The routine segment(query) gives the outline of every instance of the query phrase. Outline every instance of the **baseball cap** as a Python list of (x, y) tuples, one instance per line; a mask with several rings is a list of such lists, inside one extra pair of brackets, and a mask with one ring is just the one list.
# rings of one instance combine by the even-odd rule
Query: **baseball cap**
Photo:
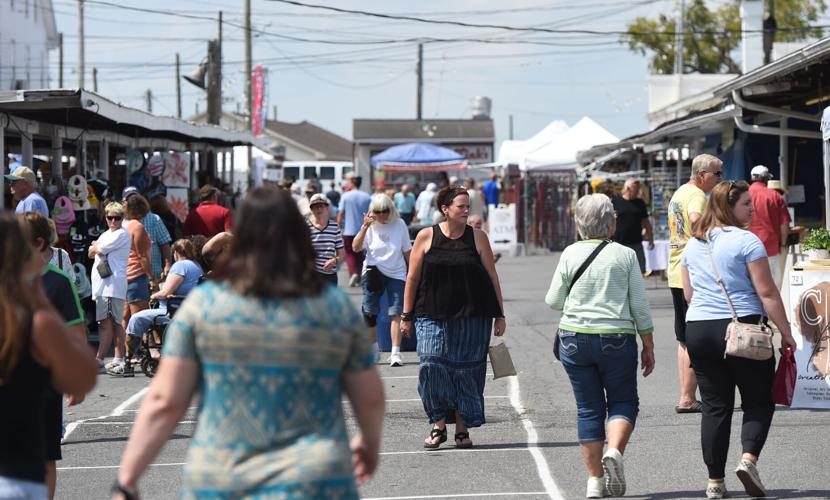
[(750, 171), (751, 176), (756, 177), (772, 177), (767, 167), (763, 165), (758, 165), (754, 167)]
[(310, 183), (308, 183), (305, 187), (304, 192), (307, 193), (316, 193), (317, 191), (314, 185)]
[(133, 186), (129, 186), (125, 188), (124, 189), (122, 193), (122, 200), (127, 200), (131, 195), (135, 195), (139, 194), (139, 192), (137, 188)]
[(330, 203), (328, 199), (325, 195), (321, 193), (317, 193), (312, 196), (309, 200), (309, 206), (313, 206), (317, 204), (321, 204), (330, 205)]
[(36, 183), (36, 178), (35, 173), (28, 167), (22, 166), (17, 168), (10, 174), (5, 174), (5, 178), (11, 181), (25, 180), (33, 185), (37, 184)]

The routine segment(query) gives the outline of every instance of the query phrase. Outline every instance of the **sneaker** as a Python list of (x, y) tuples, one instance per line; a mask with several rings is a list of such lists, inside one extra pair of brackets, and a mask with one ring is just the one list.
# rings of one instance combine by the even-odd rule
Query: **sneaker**
[(349, 281), (349, 286), (352, 287), (357, 287), (359, 283), (360, 278), (358, 274), (352, 274)]
[(626, 490), (626, 484), (624, 476), (623, 460), (623, 456), (616, 448), (608, 448), (602, 458), (602, 463), (605, 474), (605, 484), (609, 494), (616, 497), (623, 496)]
[(117, 377), (134, 377), (134, 369), (131, 364), (124, 363), (126, 364), (117, 364), (106, 370), (109, 375)]
[(389, 363), (390, 367), (399, 367), (404, 365), (404, 361), (402, 359), (401, 355), (398, 353), (394, 353), (390, 355), (389, 359)]
[(737, 476), (743, 485), (747, 494), (752, 497), (766, 497), (767, 493), (761, 481), (756, 465), (751, 461), (742, 459), (735, 471)]
[(604, 477), (589, 477), (587, 484), (586, 498), (601, 498), (609, 496), (608, 490), (606, 489)]
[(726, 488), (724, 482), (713, 482), (709, 481), (706, 491), (706, 499), (722, 499), (728, 496)]

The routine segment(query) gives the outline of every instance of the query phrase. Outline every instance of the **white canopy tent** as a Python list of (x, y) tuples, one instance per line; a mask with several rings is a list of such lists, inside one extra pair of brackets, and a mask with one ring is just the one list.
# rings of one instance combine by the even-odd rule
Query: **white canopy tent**
[(577, 156), (578, 151), (586, 150), (596, 145), (602, 144), (617, 143), (619, 139), (588, 117), (583, 117), (580, 121), (563, 133), (559, 135), (553, 140), (525, 156), (519, 164), (522, 171), (540, 170), (573, 170), (578, 167)]
[(500, 165), (517, 164), (521, 164), (524, 158), (528, 155), (542, 148), (549, 143), (555, 140), (569, 129), (568, 125), (564, 121), (556, 120), (547, 125), (546, 127), (530, 138), (526, 140), (506, 140), (501, 143), (496, 164)]

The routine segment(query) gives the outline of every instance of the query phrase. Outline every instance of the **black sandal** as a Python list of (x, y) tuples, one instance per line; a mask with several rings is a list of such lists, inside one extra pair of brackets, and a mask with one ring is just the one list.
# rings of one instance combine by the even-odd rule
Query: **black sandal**
[(430, 433), (429, 438), (433, 439), (437, 437), (441, 439), (436, 443), (428, 443), (424, 442), (424, 449), (438, 449), (442, 443), (447, 442), (447, 430), (445, 426), (443, 429), (439, 428), (433, 428)]
[[(473, 445), (468, 432), (456, 432), (455, 435), (456, 448), (465, 449), (472, 448)], [(469, 440), (469, 443), (467, 444), (464, 443), (464, 440)]]

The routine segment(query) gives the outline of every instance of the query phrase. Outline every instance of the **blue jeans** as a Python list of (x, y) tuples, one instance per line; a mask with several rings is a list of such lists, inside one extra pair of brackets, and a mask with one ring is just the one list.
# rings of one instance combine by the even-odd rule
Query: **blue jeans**
[(368, 290), (368, 282), (366, 272), (361, 277), (361, 282), (363, 290), (363, 300), (362, 309), (364, 314), (376, 316), (380, 314), (380, 301), (383, 294), (386, 293), (388, 307), (386, 313), (390, 316), (395, 316), (400, 315), (403, 311), (403, 298), (405, 286), (405, 281), (389, 277), (381, 273), (382, 287), (380, 291), (373, 292)]
[(635, 425), (639, 408), (639, 401), (637, 389), (637, 358), (638, 352), (636, 335), (620, 333), (604, 334), (583, 334), (559, 329), (558, 333), (560, 340), (560, 360), (570, 379), (577, 405), (578, 419), (578, 440), (582, 443), (604, 441), (606, 437), (605, 430), (606, 416), (608, 421), (621, 417)]
[(160, 325), (162, 323), (161, 319), (157, 320), (156, 319), (158, 317), (166, 317), (167, 313), (166, 307), (160, 306), (159, 308), (153, 309), (146, 309), (136, 313), (131, 316), (127, 326), (126, 333), (131, 336), (140, 338), (152, 328), (155, 319)]

